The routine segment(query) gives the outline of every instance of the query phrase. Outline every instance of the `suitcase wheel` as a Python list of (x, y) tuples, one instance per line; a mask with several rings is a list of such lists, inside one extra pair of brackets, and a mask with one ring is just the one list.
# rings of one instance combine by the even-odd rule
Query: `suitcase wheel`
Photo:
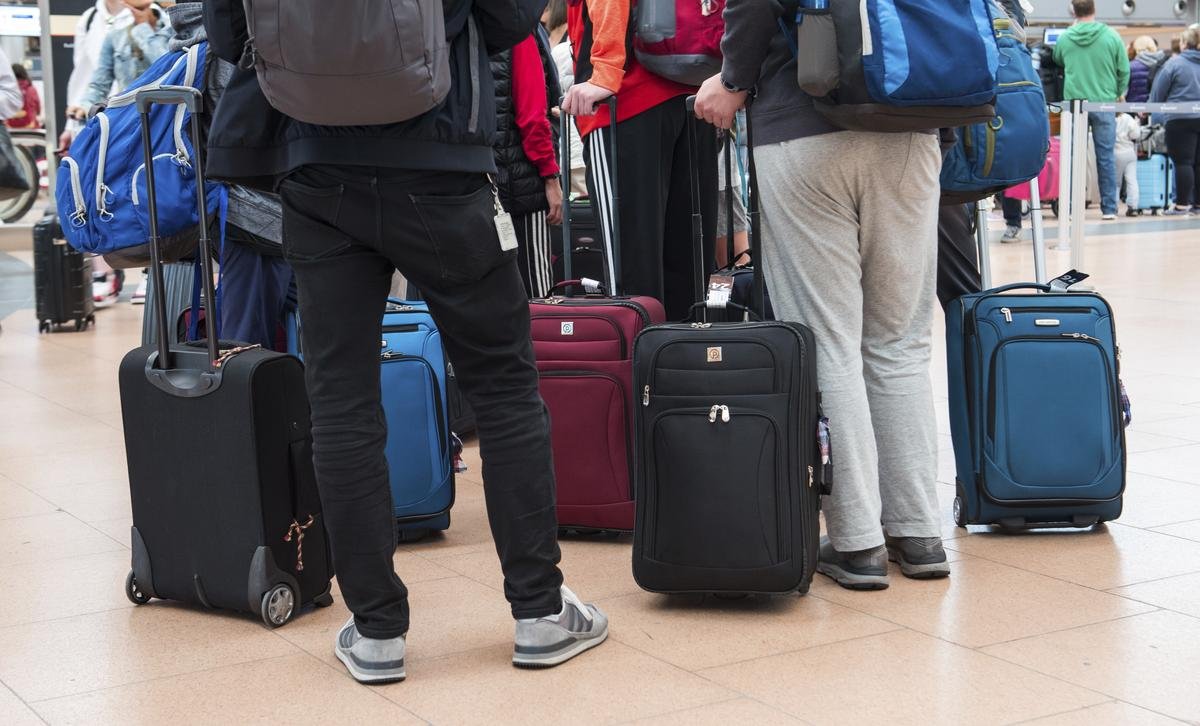
[(965, 528), (967, 525), (964, 503), (961, 496), (956, 496), (953, 502), (953, 517), (955, 524), (959, 527)]
[(49, 333), (51, 330), (51, 323), (47, 320), (39, 321), (39, 325), (38, 327), (39, 333)]
[(316, 607), (323, 608), (331, 606), (334, 601), (330, 588), (320, 595), (313, 599), (313, 605)]
[(136, 605), (140, 605), (148, 603), (151, 599), (150, 595), (146, 593), (139, 587), (135, 578), (134, 572), (131, 569), (127, 576), (125, 584), (125, 592), (129, 600)]
[(264, 594), (261, 603), (261, 616), (264, 623), (270, 628), (275, 628), (286, 624), (294, 615), (296, 599), (291, 587), (285, 584), (278, 584)]

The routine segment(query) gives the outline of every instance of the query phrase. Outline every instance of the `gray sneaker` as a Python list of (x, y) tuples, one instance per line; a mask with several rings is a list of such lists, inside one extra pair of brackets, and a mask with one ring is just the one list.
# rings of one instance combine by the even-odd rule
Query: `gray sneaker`
[(516, 625), (513, 664), (518, 667), (531, 668), (544, 668), (558, 665), (602, 643), (608, 636), (608, 620), (604, 613), (593, 605), (584, 603), (564, 585), (561, 589), (563, 605), (559, 614), (533, 619), (518, 619)]
[(353, 615), (339, 632), (335, 642), (335, 653), (356, 680), (362, 683), (385, 683), (405, 680), (405, 636), (400, 636), (389, 639), (371, 639), (363, 636), (358, 632)]
[(887, 570), (887, 556), (883, 545), (871, 549), (844, 553), (835, 550), (827, 536), (821, 537), (817, 571), (833, 579), (844, 588), (856, 590), (885, 590), (889, 585)]
[(904, 576), (915, 579), (933, 579), (949, 576), (950, 570), (945, 552), (940, 537), (917, 538), (913, 537), (898, 537), (884, 536), (889, 560), (899, 564)]
[(1001, 242), (1006, 244), (1011, 243), (1016, 243), (1021, 241), (1021, 227), (1017, 226), (1007, 226), (1005, 232), (1001, 238)]

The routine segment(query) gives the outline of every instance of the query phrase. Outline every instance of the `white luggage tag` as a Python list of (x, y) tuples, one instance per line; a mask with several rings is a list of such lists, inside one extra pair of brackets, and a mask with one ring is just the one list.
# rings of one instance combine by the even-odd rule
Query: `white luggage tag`
[(497, 186), (489, 174), (489, 180), (492, 184), (495, 213), (494, 222), (500, 242), (501, 251), (517, 250), (518, 242), (513, 221), (510, 214), (504, 210), (500, 200)]

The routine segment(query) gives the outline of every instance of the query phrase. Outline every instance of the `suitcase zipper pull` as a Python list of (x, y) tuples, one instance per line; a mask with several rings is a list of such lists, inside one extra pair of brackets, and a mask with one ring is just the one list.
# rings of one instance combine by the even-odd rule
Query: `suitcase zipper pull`
[(721, 414), (721, 419), (723, 423), (729, 423), (731, 416), (728, 406), (722, 405), (720, 406)]
[(1000, 310), (1004, 317), (1006, 322), (1011, 324), (1013, 322), (1012, 313), (1011, 309), (1007, 307), (1001, 307)]
[(709, 423), (716, 423), (718, 413), (721, 407), (717, 405), (713, 405), (710, 409), (708, 416)]
[(642, 406), (648, 406), (650, 401), (650, 387), (648, 384), (644, 386), (642, 400)]
[(808, 480), (808, 487), (811, 488), (814, 486), (814, 467), (811, 465), (807, 466)]
[(1084, 333), (1061, 333), (1062, 336), (1086, 341), (1091, 340), (1098, 340)]

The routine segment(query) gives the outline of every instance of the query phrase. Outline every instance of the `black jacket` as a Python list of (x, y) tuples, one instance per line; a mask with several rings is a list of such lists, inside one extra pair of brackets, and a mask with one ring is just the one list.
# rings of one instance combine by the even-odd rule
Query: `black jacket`
[[(488, 55), (510, 48), (533, 31), (546, 0), (443, 0), (446, 34), (450, 47), (451, 90), (440, 106), (414, 119), (389, 125), (332, 127), (301, 123), (273, 109), (262, 94), (253, 70), (237, 69), (215, 111), (208, 143), (208, 173), (212, 179), (232, 180), (269, 189), (290, 172), (308, 163), (489, 173), (495, 170), (491, 144), (495, 125), (495, 104)], [(205, 23), (212, 51), (225, 60), (239, 62), (248, 36), (241, 0), (205, 0)], [(331, 45), (345, 41), (330, 38)]]
[[(497, 170), (496, 181), (504, 208), (512, 214), (528, 214), (548, 209), (543, 180), (538, 170), (525, 154), (513, 107), (511, 50), (506, 50), (491, 57), (491, 69), (494, 80), (497, 116), (496, 131), (493, 143)], [(547, 105), (546, 112), (556, 150), (558, 138), (558, 121), (550, 112), (550, 108), (556, 105), (560, 93), (556, 67), (550, 53), (549, 40), (540, 26), (535, 32), (546, 88)]]

